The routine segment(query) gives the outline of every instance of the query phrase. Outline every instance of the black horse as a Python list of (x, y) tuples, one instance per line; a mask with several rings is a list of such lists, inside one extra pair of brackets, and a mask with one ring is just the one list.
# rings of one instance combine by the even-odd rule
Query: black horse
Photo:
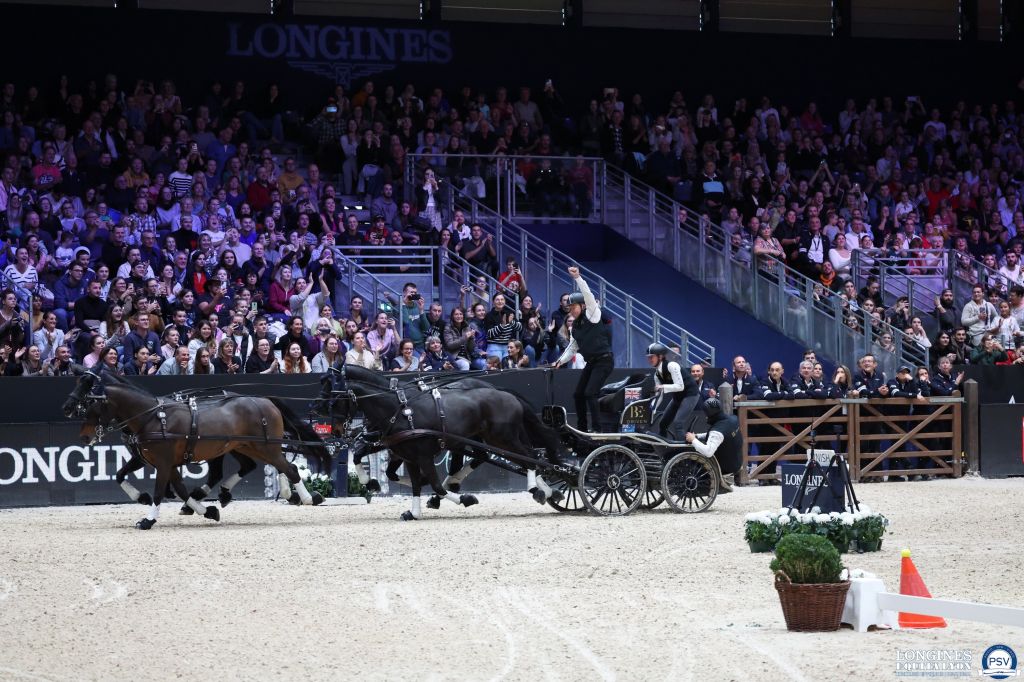
[(357, 409), (362, 411), (368, 427), (396, 458), (407, 464), (413, 495), (412, 510), (402, 513), (403, 521), (420, 517), (420, 497), (423, 481), (429, 482), (438, 498), (469, 506), (478, 502), (474, 496), (452, 494), (439, 479), (434, 463), (434, 457), (440, 448), (437, 437), (411, 434), (413, 438), (403, 439), (402, 434), (418, 429), (448, 433), (533, 458), (533, 443), (542, 443), (551, 464), (558, 464), (558, 433), (544, 425), (525, 399), (478, 380), (466, 379), (447, 385), (448, 390), (439, 394), (443, 417), (438, 402), (429, 386), (422, 388), (415, 383), (401, 384), (374, 371), (355, 366), (346, 366), (332, 375), (332, 382), (324, 387), (331, 394), (328, 412), (336, 423), (348, 424)]
[(324, 468), (329, 468), (330, 454), (314, 430), (278, 399), (244, 396), (230, 396), (213, 399), (200, 406), (159, 398), (108, 373), (102, 375), (77, 369), (81, 375), (75, 388), (62, 408), (67, 417), (80, 416), (86, 418), (79, 435), (87, 443), (101, 438), (104, 430), (127, 430), (135, 437), (140, 455), (158, 471), (149, 514), (135, 525), (146, 531), (156, 523), (160, 505), (168, 485), (197, 513), (211, 520), (220, 520), (217, 507), (205, 507), (188, 493), (177, 467), (189, 461), (213, 460), (233, 450), (274, 467), (280, 472), (283, 490), (289, 490), (289, 484), (294, 485), (303, 504), (318, 504), (324, 500), (318, 494), (310, 495), (302, 483), (297, 468), (281, 454), (287, 428), (299, 441), (294, 441), (308, 456), (318, 458)]
[[(446, 456), (447, 474), (441, 485), (452, 493), (459, 493), (463, 482), (469, 475), (488, 460), (456, 443), (449, 443)], [(558, 463), (558, 434), (547, 428), (533, 413), (533, 407), (525, 397), (509, 389), (501, 389), (506, 393), (515, 396), (523, 405), (524, 423), (532, 447), (545, 449), (547, 457), (554, 463)], [(421, 392), (437, 389), (446, 394), (451, 391), (463, 391), (475, 389), (496, 390), (492, 384), (475, 378), (453, 378), (449, 376), (426, 379), (399, 379), (400, 385), (417, 387)], [(533, 469), (526, 469), (527, 490), (539, 504), (545, 504), (550, 498), (557, 502), (563, 497), (561, 492), (553, 491), (541, 475)], [(377, 480), (369, 478), (362, 466), (358, 466), (369, 450), (361, 444), (350, 450), (351, 456), (350, 465), (355, 469), (362, 483), (372, 492), (380, 492), (381, 486)], [(411, 485), (410, 479), (398, 477), (398, 471), (404, 461), (393, 456), (386, 467), (385, 475), (389, 481)], [(440, 497), (435, 495), (427, 500), (427, 508), (437, 509), (440, 505)], [(327, 375), (324, 379), (325, 388), (333, 383), (333, 375)], [(366, 437), (365, 433), (359, 435), (359, 441), (365, 441)]]

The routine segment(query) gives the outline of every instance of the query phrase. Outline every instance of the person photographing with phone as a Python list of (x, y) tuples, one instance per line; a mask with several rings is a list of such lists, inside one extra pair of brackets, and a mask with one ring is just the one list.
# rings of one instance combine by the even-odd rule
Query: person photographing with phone
[(614, 360), (610, 325), (604, 323), (601, 309), (577, 267), (568, 267), (568, 272), (581, 290), (569, 295), (569, 313), (574, 319), (570, 342), (553, 366), (557, 368), (569, 362), (576, 353), (581, 354), (586, 364), (582, 371), (574, 393), (578, 429), (588, 431), (588, 409), (595, 429), (600, 429), (598, 396), (601, 388), (614, 368)]

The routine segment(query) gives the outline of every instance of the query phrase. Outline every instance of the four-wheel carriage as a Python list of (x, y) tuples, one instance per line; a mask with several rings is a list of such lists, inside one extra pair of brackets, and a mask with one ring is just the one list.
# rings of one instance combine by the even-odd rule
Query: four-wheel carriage
[[(603, 515), (625, 515), (638, 508), (653, 509), (665, 501), (676, 511), (686, 513), (702, 512), (711, 507), (717, 495), (720, 477), (717, 461), (702, 455), (687, 444), (670, 442), (650, 433), (592, 433), (580, 431), (568, 424), (565, 407), (557, 405), (550, 405), (543, 408), (542, 419), (546, 425), (558, 429), (565, 449), (580, 459), (575, 487), (566, 478), (558, 478), (558, 488), (553, 482), (551, 487), (564, 495), (560, 502), (548, 502), (559, 511), (577, 511), (588, 510)], [(645, 423), (649, 418), (649, 401), (640, 401), (624, 408), (621, 423)]]

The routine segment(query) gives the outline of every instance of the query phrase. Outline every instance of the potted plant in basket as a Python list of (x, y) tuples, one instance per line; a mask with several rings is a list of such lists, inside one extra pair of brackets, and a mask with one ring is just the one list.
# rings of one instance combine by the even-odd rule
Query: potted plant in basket
[(884, 533), (889, 521), (885, 516), (875, 513), (864, 513), (854, 523), (854, 530), (856, 535), (858, 550), (862, 552), (872, 552), (880, 550)]
[(781, 538), (775, 548), (775, 557), (769, 566), (775, 575), (775, 586), (779, 596), (788, 629), (792, 631), (833, 631), (839, 628), (842, 611), (850, 584), (848, 580), (841, 580), (842, 565), (839, 552), (831, 541), (822, 535), (788, 534)]
[(752, 553), (770, 552), (776, 544), (780, 534), (779, 521), (766, 513), (754, 513), (746, 515), (744, 538), (748, 544)]

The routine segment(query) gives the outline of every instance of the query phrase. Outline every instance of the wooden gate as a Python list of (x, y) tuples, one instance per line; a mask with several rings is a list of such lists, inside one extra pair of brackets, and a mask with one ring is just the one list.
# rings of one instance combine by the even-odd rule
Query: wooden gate
[[(964, 399), (959, 397), (918, 398), (768, 401), (736, 401), (735, 406), (744, 440), (744, 465), (738, 474), (741, 481), (776, 479), (775, 467), (780, 462), (804, 462), (813, 434), (816, 449), (831, 449), (846, 455), (852, 479), (856, 481), (888, 475), (937, 475), (959, 477), (962, 473), (963, 452), (961, 422)], [(752, 454), (753, 445), (758, 454)]]

